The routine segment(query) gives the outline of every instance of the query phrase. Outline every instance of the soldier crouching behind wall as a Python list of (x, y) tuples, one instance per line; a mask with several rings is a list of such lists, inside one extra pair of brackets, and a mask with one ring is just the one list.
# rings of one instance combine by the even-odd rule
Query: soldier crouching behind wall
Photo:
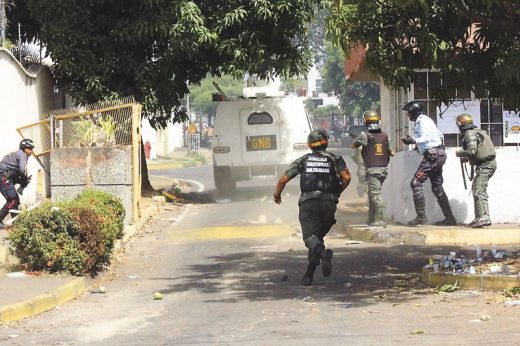
[(472, 187), (474, 203), (474, 210), (475, 218), (469, 225), (474, 228), (481, 228), (492, 224), (489, 214), (487, 188), (489, 180), (495, 173), (497, 166), (495, 158), (496, 154), (495, 148), (490, 138), (485, 131), (477, 128), (473, 123), (473, 118), (468, 114), (460, 114), (457, 118), (457, 124), (461, 133), (463, 134), (462, 145), (462, 150), (456, 151), (456, 156), (468, 160), (475, 172), (475, 176), (473, 180)]
[(304, 286), (312, 285), (314, 273), (317, 267), (321, 262), (323, 276), (330, 276), (332, 269), (332, 261), (333, 251), (324, 247), (324, 237), (336, 222), (335, 214), (339, 197), (349, 184), (351, 179), (350, 173), (343, 158), (338, 155), (326, 151), (328, 144), (328, 134), (323, 130), (313, 130), (308, 137), (308, 144), (312, 152), (293, 161), (287, 170), (277, 183), (274, 194), (274, 202), (280, 205), (282, 192), (288, 182), (297, 175), (301, 174), (300, 183), (301, 195), (298, 202), (299, 206), (299, 219), (302, 229), (303, 238), (305, 245), (308, 249), (308, 264), (306, 272), (302, 280)]

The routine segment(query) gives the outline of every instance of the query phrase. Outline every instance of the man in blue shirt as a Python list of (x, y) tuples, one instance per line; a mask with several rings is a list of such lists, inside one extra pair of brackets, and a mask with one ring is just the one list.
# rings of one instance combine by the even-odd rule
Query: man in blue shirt
[[(34, 144), (31, 139), (23, 139), (20, 143), (19, 150), (6, 155), (0, 162), (0, 192), (6, 200), (6, 202), (0, 210), (0, 229), (4, 228), (3, 220), (8, 214), (11, 209), (18, 209), (20, 202), (19, 194), (23, 194), (24, 188), (29, 184), (31, 177), (27, 175), (27, 164), (28, 158), (33, 154)], [(18, 189), (15, 188), (16, 183), (20, 185)]]
[(425, 202), (423, 184), (427, 179), (430, 179), (433, 194), (435, 195), (443, 213), (445, 218), (436, 225), (456, 225), (456, 221), (453, 215), (448, 198), (442, 186), (443, 182), (442, 170), (446, 160), (446, 154), (442, 139), (442, 134), (431, 118), (422, 113), (424, 107), (417, 101), (408, 102), (402, 109), (407, 112), (410, 121), (415, 121), (414, 138), (408, 136), (400, 140), (407, 145), (415, 144), (419, 153), (423, 155), (423, 159), (410, 184), (412, 190), (416, 214), (416, 218), (407, 223), (412, 226), (426, 224), (427, 220), (425, 210)]

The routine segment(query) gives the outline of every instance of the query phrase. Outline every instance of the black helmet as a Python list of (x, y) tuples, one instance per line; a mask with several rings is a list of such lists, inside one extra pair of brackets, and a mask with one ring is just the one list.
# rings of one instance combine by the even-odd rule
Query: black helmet
[(364, 121), (366, 126), (369, 131), (376, 131), (381, 129), (381, 127), (380, 123), (381, 117), (378, 111), (376, 110), (366, 110), (363, 115)]
[(472, 116), (466, 113), (463, 113), (456, 117), (457, 126), (461, 132), (465, 130), (471, 129), (476, 127), (473, 122), (473, 120)]
[(321, 129), (317, 129), (319, 130), (314, 130), (309, 133), (307, 142), (310, 149), (313, 150), (319, 150), (326, 149), (328, 145), (328, 135), (326, 131)]
[(24, 139), (20, 142), (19, 147), (19, 149), (22, 150), (26, 148), (34, 149), (34, 142), (30, 139)]
[(423, 108), (422, 104), (416, 101), (412, 101), (403, 106), (402, 110), (403, 110), (409, 113), (411, 119), (415, 121), (419, 115), (423, 112)]

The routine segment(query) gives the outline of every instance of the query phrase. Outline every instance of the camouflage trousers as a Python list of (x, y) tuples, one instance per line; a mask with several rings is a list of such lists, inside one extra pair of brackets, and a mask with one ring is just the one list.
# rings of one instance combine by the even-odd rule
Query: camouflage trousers
[(472, 185), (472, 190), (473, 194), (474, 204), (475, 219), (482, 218), (489, 219), (489, 211), (487, 189), (488, 184), (489, 180), (494, 174), (497, 167), (496, 160), (492, 160), (475, 166), (475, 176)]
[(388, 174), (388, 170), (387, 167), (375, 167), (366, 169), (365, 180), (367, 184), (368, 189), (369, 211), (369, 215), (368, 224), (376, 222), (383, 221), (384, 215), (384, 206), (382, 196), (382, 185), (386, 179)]

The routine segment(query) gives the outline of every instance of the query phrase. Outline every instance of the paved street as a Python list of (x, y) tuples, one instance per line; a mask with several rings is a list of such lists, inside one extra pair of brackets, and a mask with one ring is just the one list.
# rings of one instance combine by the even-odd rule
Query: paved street
[[(334, 251), (334, 271), (330, 278), (324, 279), (318, 269), (314, 286), (306, 288), (299, 283), (306, 266), (306, 252), (300, 238), (297, 213), (298, 184), (292, 181), (280, 207), (271, 201), (274, 179), (265, 178), (239, 186), (239, 192), (227, 203), (194, 204), (189, 206), (167, 205), (157, 221), (138, 237), (112, 270), (96, 282), (106, 287), (106, 293), (89, 293), (81, 299), (34, 318), (0, 330), (0, 342), (10, 345), (70, 345), (79, 344), (112, 345), (305, 345), (329, 344), (333, 345), (444, 344), (517, 344), (520, 336), (518, 329), (519, 307), (505, 307), (501, 293), (459, 291), (445, 295), (433, 294), (418, 281), (421, 268), (432, 254), (444, 254), (453, 249), (423, 246), (348, 244), (339, 232), (333, 231), (326, 242)], [(159, 172), (162, 175), (199, 181), (211, 191), (211, 167), (205, 167)], [(152, 300), (153, 292), (162, 292), (163, 300)], [(342, 206), (349, 202), (346, 198), (341, 201)]]

